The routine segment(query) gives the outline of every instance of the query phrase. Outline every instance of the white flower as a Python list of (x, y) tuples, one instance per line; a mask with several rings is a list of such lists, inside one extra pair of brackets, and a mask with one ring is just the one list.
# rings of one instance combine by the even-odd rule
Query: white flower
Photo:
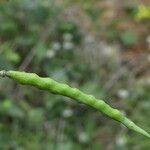
[(95, 39), (93, 36), (89, 35), (88, 34), (85, 38), (85, 43), (92, 43), (96, 40)]
[(148, 42), (148, 46), (150, 49), (150, 35), (148, 35), (146, 39), (147, 44)]
[(48, 50), (47, 52), (47, 56), (48, 58), (52, 58), (56, 55), (55, 54), (54, 50)]
[(79, 134), (79, 138), (78, 136), (80, 142), (85, 143), (89, 141), (89, 139), (88, 135), (84, 132), (80, 132)]
[(57, 51), (61, 49), (61, 44), (58, 42), (54, 42), (52, 45), (52, 49)]
[(118, 92), (118, 97), (125, 99), (126, 98), (129, 96), (129, 92), (125, 89), (120, 89)]
[(126, 137), (124, 136), (118, 136), (116, 140), (116, 143), (117, 145), (122, 147), (126, 145), (127, 141)]
[(73, 111), (70, 109), (65, 109), (62, 114), (63, 116), (63, 117), (67, 118), (72, 116), (73, 115)]
[(74, 44), (71, 42), (63, 42), (63, 49), (68, 50), (70, 50), (74, 48)]
[(73, 37), (72, 34), (68, 33), (64, 33), (66, 34), (63, 34), (63, 37), (64, 41), (71, 41)]

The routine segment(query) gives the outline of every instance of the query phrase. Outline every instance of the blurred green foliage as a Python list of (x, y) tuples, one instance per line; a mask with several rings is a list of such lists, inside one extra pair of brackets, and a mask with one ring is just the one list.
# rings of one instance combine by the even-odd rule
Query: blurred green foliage
[[(38, 1), (33, 2), (24, 0), (22, 1), (16, 0), (14, 1), (1, 3), (0, 8), (0, 17), (1, 21), (0, 28), (1, 41), (0, 52), (1, 53), (0, 58), (1, 69), (13, 69), (15, 70), (19, 68), (40, 74), (46, 76), (51, 76), (55, 79), (61, 82), (66, 82), (78, 86), (86, 81), (91, 78), (88, 70), (88, 66), (81, 65), (77, 60), (74, 52), (81, 40), (81, 36), (75, 23), (68, 20), (64, 20), (58, 17), (61, 12), (61, 8), (56, 7), (53, 2), (43, 1)], [(89, 143), (91, 132), (84, 133), (81, 136), (81, 142), (83, 145), (78, 144), (78, 137), (81, 131), (76, 132), (75, 130), (79, 130), (76, 123), (83, 124), (82, 120), (86, 114), (88, 118), (87, 108), (82, 107), (76, 108), (79, 106), (64, 97), (54, 96), (49, 93), (43, 92), (30, 88), (23, 87), (7, 80), (8, 81), (1, 81), (0, 110), (1, 121), (0, 122), (0, 149), (19, 149), (60, 149), (72, 149), (76, 147), (76, 149), (82, 149), (82, 147), (91, 147)], [(1, 88), (7, 83), (6, 89)], [(96, 83), (92, 86), (94, 91)], [(90, 83), (87, 87), (91, 88)], [(63, 140), (59, 137), (63, 136)], [(99, 148), (98, 145), (94, 146)], [(87, 78), (84, 78), (85, 74)], [(90, 126), (91, 130), (93, 130)]]
[[(8, 79), (0, 80), (0, 149), (9, 150), (62, 150), (81, 149), (94, 150), (104, 150), (109, 144), (112, 150), (121, 150), (136, 149), (135, 145), (139, 145), (137, 149), (148, 150), (150, 145), (148, 140), (135, 133), (128, 132), (123, 128), (118, 126), (118, 124), (104, 117), (99, 113), (88, 107), (76, 103), (68, 98), (54, 95), (30, 87), (18, 85)], [(114, 94), (108, 93), (100, 86), (101, 82), (92, 72), (88, 65), (83, 64), (76, 52), (80, 46), (82, 39), (79, 26), (71, 20), (62, 19), (61, 15), (63, 8), (55, 5), (53, 0), (36, 0), (32, 1), (28, 0), (14, 0), (8, 2), (6, 1), (0, 2), (0, 70), (4, 69), (21, 70), (26, 70), (30, 72), (35, 72), (42, 76), (50, 76), (60, 82), (63, 82), (79, 88), (83, 91), (94, 95), (99, 98), (108, 98)], [(150, 98), (149, 91), (149, 87), (144, 84), (135, 86), (130, 92), (130, 98), (126, 98), (121, 101), (127, 111), (129, 116), (145, 129), (149, 130), (150, 122), (148, 118), (150, 114), (149, 108), (150, 104), (148, 100)], [(137, 41), (137, 37), (134, 33), (126, 31), (124, 32), (118, 32), (116, 28), (117, 21), (108, 28), (106, 33), (106, 37), (111, 40), (117, 40), (122, 42), (124, 46), (129, 46), (133, 44)], [(81, 5), (93, 21), (102, 10), (96, 10), (91, 8), (91, 1), (80, 1)], [(113, 99), (118, 96), (115, 95)]]

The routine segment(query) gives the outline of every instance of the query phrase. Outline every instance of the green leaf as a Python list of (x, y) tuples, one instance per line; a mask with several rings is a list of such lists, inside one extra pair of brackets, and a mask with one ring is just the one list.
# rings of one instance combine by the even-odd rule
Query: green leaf
[(138, 40), (138, 38), (136, 34), (132, 32), (126, 31), (120, 34), (120, 38), (124, 45), (129, 46), (135, 44)]
[(35, 126), (33, 125), (37, 126), (41, 124), (44, 120), (44, 113), (43, 109), (39, 108), (33, 109), (35, 108), (31, 109), (28, 113), (28, 122), (32, 127), (32, 125)]
[(20, 60), (20, 56), (17, 52), (10, 50), (11, 51), (7, 51), (5, 54), (6, 59), (14, 63), (18, 63)]

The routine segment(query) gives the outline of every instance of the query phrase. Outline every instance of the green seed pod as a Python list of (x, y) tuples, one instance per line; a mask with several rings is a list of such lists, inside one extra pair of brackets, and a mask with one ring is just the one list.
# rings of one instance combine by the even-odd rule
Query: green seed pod
[(149, 138), (150, 138), (150, 135), (145, 131), (139, 127), (130, 120), (125, 116), (118, 110), (111, 107), (106, 103), (102, 100), (96, 99), (94, 96), (83, 93), (83, 92), (76, 88), (72, 88), (69, 86), (65, 84), (59, 83), (50, 78), (44, 78), (40, 77), (36, 74), (32, 73), (21, 72), (17, 71), (0, 71), (0, 76), (4, 77), (6, 76), (22, 84), (29, 85), (31, 85), (40, 89), (49, 91), (52, 93), (61, 95), (69, 97), (76, 100), (81, 103), (88, 105), (94, 108), (111, 118), (119, 122), (120, 122), (128, 128), (135, 131), (140, 133), (144, 135)]

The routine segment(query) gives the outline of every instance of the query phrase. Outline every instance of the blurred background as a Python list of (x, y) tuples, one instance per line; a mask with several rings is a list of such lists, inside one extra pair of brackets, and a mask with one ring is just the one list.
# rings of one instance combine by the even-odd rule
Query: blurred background
[[(148, 5), (150, 5), (150, 1), (146, 0), (83, 0), (21, 0), (0, 0), (0, 70), (4, 69), (9, 70), (17, 70), (37, 73), (41, 76), (49, 76), (58, 81), (76, 87), (89, 94), (93, 94), (98, 98), (103, 99), (112, 106), (119, 109), (141, 127), (150, 132), (150, 39), (150, 15)], [(113, 120), (108, 118), (99, 112), (87, 106), (78, 103), (66, 97), (56, 95), (27, 86), (22, 86), (9, 79), (0, 79), (0, 150), (98, 150), (150, 150), (150, 140), (137, 133), (128, 130), (120, 124)]]

